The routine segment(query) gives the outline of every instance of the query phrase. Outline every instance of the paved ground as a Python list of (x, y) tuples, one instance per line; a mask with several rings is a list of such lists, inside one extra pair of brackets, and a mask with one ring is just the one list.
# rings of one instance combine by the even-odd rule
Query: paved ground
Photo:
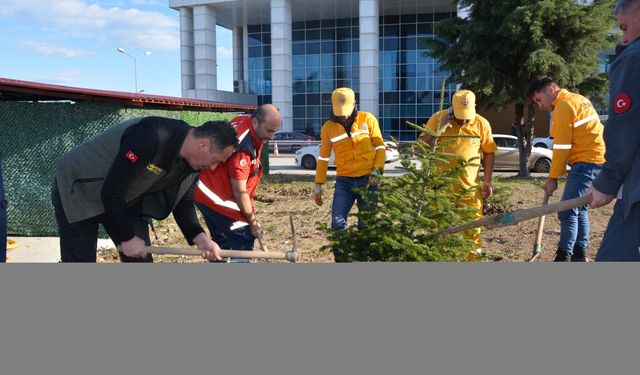
[[(54, 263), (58, 262), (60, 258), (59, 251), (59, 239), (56, 237), (9, 237), (17, 241), (18, 247), (7, 252), (7, 258), (9, 263)], [(276, 157), (272, 156), (270, 159), (270, 173), (275, 174), (289, 174), (312, 175), (316, 172), (312, 170), (306, 170), (295, 165), (293, 154), (286, 154)], [(385, 164), (385, 174), (389, 176), (398, 175), (403, 172), (396, 168), (400, 165), (399, 161)], [(113, 243), (109, 240), (99, 240), (99, 247), (113, 247)], [(497, 172), (493, 175), (500, 176), (512, 176), (517, 172)], [(335, 169), (329, 169), (328, 175), (335, 175)], [(543, 176), (545, 175), (536, 173), (531, 176)]]

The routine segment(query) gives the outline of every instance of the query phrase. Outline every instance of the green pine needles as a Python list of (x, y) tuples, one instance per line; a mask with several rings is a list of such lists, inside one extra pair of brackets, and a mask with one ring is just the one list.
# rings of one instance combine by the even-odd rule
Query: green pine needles
[[(333, 250), (338, 262), (398, 261), (464, 261), (468, 253), (475, 248), (473, 242), (459, 234), (443, 237), (432, 237), (416, 234), (417, 232), (428, 233), (474, 220), (475, 209), (463, 203), (462, 198), (469, 192), (460, 183), (458, 177), (468, 165), (478, 165), (478, 158), (467, 161), (457, 155), (444, 153), (433, 148), (422, 141), (418, 141), (412, 145), (412, 152), (401, 152), (401, 168), (407, 173), (397, 178), (381, 178), (376, 200), (368, 190), (363, 190), (358, 193), (369, 202), (375, 201), (371, 208), (358, 211), (357, 216), (364, 224), (364, 228), (359, 229), (354, 225), (349, 227), (344, 231), (332, 231), (328, 229), (330, 243), (326, 248)], [(433, 134), (431, 130), (411, 124), (420, 130)], [(441, 140), (440, 144), (456, 140), (451, 138)], [(452, 160), (453, 166), (449, 165)]]

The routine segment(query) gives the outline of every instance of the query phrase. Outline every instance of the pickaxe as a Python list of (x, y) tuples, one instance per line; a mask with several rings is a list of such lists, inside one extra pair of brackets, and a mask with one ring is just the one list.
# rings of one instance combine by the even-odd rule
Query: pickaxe
[[(541, 215), (539, 219), (536, 237), (536, 241), (535, 242), (532, 256), (529, 260), (529, 262), (533, 262), (539, 255), (541, 251), (543, 233), (545, 221), (545, 215)], [(547, 206), (549, 198), (549, 194), (546, 190), (543, 198), (542, 206)]]
[(500, 214), (484, 217), (484, 218), (453, 227), (444, 229), (427, 235), (428, 236), (443, 236), (459, 232), (470, 229), (482, 227), (491, 228), (507, 226), (538, 217), (567, 210), (589, 204), (592, 200), (592, 194), (559, 202), (552, 204)]
[[(296, 234), (292, 215), (290, 215), (290, 221), (292, 236), (292, 250), (287, 252), (250, 251), (240, 250), (221, 250), (220, 252), (222, 257), (228, 258), (261, 259), (277, 259), (286, 260), (294, 263), (298, 261), (298, 252)], [(152, 254), (178, 255), (195, 256), (202, 256), (202, 250), (195, 248), (177, 248), (165, 247), (145, 246), (145, 252)]]

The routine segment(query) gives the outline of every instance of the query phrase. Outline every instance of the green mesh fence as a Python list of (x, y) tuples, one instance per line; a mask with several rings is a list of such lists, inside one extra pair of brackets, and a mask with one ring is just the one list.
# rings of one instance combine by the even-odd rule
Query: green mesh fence
[(0, 153), (2, 157), (6, 197), (9, 202), (7, 213), (8, 219), (8, 233), (12, 235), (37, 236), (57, 236), (57, 229), (50, 197), (50, 191), (55, 169), (55, 163), (59, 156), (110, 126), (131, 118), (146, 116), (159, 116), (183, 120), (192, 125), (196, 126), (210, 120), (230, 120), (235, 114), (206, 112), (124, 108), (116, 104), (55, 102), (38, 103), (18, 102), (0, 102)]

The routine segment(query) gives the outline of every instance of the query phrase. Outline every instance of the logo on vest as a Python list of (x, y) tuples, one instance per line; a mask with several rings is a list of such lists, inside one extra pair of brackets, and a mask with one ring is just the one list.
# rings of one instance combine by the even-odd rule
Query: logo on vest
[(613, 103), (614, 111), (619, 114), (621, 114), (627, 112), (630, 108), (632, 103), (631, 100), (630, 96), (624, 93), (621, 93), (615, 96)]
[(361, 126), (361, 130), (364, 132), (368, 132), (368, 128), (367, 124), (362, 124)]
[(129, 150), (125, 155), (126, 158), (133, 164), (134, 164), (137, 162), (138, 158), (138, 156), (131, 150)]
[(156, 165), (152, 163), (149, 163), (146, 167), (146, 169), (155, 174), (159, 176), (163, 171), (163, 170)]

